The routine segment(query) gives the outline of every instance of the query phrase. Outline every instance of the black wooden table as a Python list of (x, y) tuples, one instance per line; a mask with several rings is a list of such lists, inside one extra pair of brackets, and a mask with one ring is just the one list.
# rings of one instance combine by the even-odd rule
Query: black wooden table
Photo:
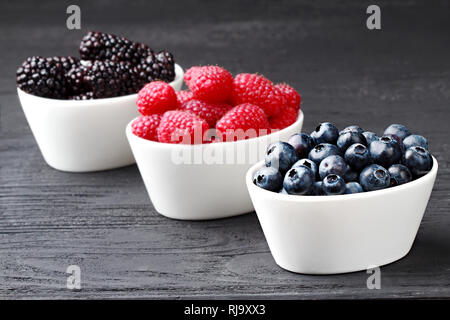
[[(65, 27), (67, 1), (17, 2), (1, 3), (0, 15), (0, 298), (298, 298), (302, 299), (343, 298), (425, 298), (450, 297), (450, 161), (449, 125), (450, 121), (450, 40), (449, 2), (378, 2), (382, 10), (382, 30), (370, 31), (366, 28), (366, 3), (345, 1), (326, 3), (283, 1), (197, 1), (182, 3), (174, 1), (128, 2), (79, 2), (82, 12), (82, 30), (70, 31)], [(369, 290), (366, 285), (368, 274), (364, 272), (329, 276), (298, 275), (283, 270), (274, 263), (255, 214), (213, 221), (187, 222), (170, 220), (156, 213), (149, 199), (136, 166), (96, 173), (73, 174), (54, 171), (44, 162), (21, 110), (15, 90), (14, 73), (17, 65), (30, 55), (75, 55), (80, 38), (89, 28), (124, 35), (131, 39), (148, 43), (153, 47), (170, 49), (184, 68), (196, 64), (219, 64), (234, 72), (261, 72), (274, 81), (286, 81), (302, 92), (305, 117), (304, 130), (310, 132), (319, 121), (331, 121), (341, 127), (357, 123), (367, 130), (380, 131), (392, 122), (400, 122), (428, 138), (432, 152), (439, 161), (439, 173), (428, 207), (411, 252), (402, 260), (381, 268), (381, 290)], [(73, 291), (66, 288), (66, 267), (80, 265), (82, 290)]]

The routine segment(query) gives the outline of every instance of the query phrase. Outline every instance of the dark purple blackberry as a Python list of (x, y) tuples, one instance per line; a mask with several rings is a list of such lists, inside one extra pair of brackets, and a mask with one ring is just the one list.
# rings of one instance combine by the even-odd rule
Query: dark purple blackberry
[(123, 37), (119, 37), (114, 35), (100, 32), (89, 31), (82, 39), (79, 50), (81, 59), (86, 60), (101, 60), (124, 61), (128, 61), (135, 65), (139, 63), (143, 57), (147, 56), (149, 51), (151, 51), (149, 47), (144, 44), (133, 42)]
[(82, 94), (72, 96), (71, 99), (76, 100), (89, 100), (94, 98), (93, 92), (91, 91), (83, 93), (80, 93)]
[(34, 56), (26, 59), (16, 72), (16, 82), (18, 87), (22, 90), (28, 93), (43, 97), (59, 99), (63, 99), (67, 98), (67, 92), (65, 76), (65, 66), (66, 60), (63, 64), (60, 57), (46, 58), (38, 56)]
[(157, 80), (161, 80), (166, 82), (170, 82), (174, 80), (175, 76), (174, 60), (173, 55), (169, 52), (165, 51), (161, 51), (155, 54), (150, 54), (146, 57), (142, 59), (140, 64), (136, 67), (139, 74), (140, 79), (142, 79), (145, 84), (149, 82)]

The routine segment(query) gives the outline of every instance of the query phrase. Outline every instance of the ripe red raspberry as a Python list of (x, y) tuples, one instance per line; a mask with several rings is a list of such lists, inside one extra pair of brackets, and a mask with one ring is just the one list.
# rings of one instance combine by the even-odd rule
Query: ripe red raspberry
[(267, 116), (272, 116), (277, 114), (281, 109), (281, 107), (284, 103), (284, 98), (282, 94), (272, 83), (272, 82), (263, 76), (255, 74), (241, 73), (234, 78), (231, 97), (234, 104), (250, 103), (258, 106), (263, 109)]
[(248, 103), (244, 103), (236, 106), (227, 112), (216, 124), (216, 130), (219, 131), (224, 141), (233, 141), (255, 137), (261, 135), (267, 134), (267, 131), (259, 131), (262, 129), (269, 129), (269, 123), (265, 113), (260, 107)]
[(148, 116), (141, 116), (135, 120), (133, 122), (131, 126), (132, 132), (135, 135), (144, 139), (154, 141), (158, 141), (157, 130), (160, 123), (161, 118), (161, 114), (155, 114)]
[(153, 81), (144, 86), (139, 92), (136, 103), (138, 107), (138, 111), (143, 115), (160, 114), (164, 113), (166, 111), (176, 108), (177, 104), (177, 97), (173, 88), (168, 84), (164, 82), (160, 81)]
[(198, 100), (193, 99), (181, 105), (180, 109), (184, 111), (192, 113), (203, 119), (207, 121), (210, 128), (214, 128), (217, 122), (226, 112), (232, 108), (230, 105), (224, 103), (216, 104), (208, 103)]
[(205, 132), (207, 132), (209, 128), (208, 123), (204, 120), (191, 113), (177, 110), (175, 111), (168, 111), (163, 115), (157, 131), (159, 141), (165, 143), (174, 143), (195, 144), (202, 143)]
[(199, 66), (193, 66), (186, 71), (184, 75), (184, 80), (187, 86), (190, 82), (192, 78), (194, 73), (195, 73), (202, 68)]
[(212, 103), (217, 103), (227, 101), (231, 92), (233, 80), (232, 76), (228, 71), (221, 67), (217, 66), (204, 66), (200, 67), (196, 67), (191, 71), (192, 68), (188, 70), (187, 75), (185, 78), (186, 83), (196, 99)]
[(279, 89), (282, 93), (285, 99), (286, 103), (286, 105), (293, 108), (297, 110), (300, 109), (301, 97), (299, 93), (292, 87), (285, 83), (281, 83), (274, 86)]
[(280, 129), (280, 130), (292, 124), (297, 120), (298, 114), (298, 110), (289, 106), (287, 106), (283, 108), (283, 109), (280, 113), (274, 116), (269, 118), (269, 122), (271, 130), (272, 129)]
[(179, 107), (184, 103), (193, 99), (193, 93), (188, 90), (183, 90), (181, 91), (176, 91), (177, 101), (177, 106)]

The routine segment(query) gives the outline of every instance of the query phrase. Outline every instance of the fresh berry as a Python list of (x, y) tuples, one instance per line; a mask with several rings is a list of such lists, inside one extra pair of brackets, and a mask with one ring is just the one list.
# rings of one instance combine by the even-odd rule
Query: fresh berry
[(184, 103), (189, 101), (193, 99), (193, 93), (188, 90), (183, 90), (179, 91), (176, 91), (177, 101), (177, 106), (179, 107)]
[(176, 108), (177, 104), (177, 97), (173, 88), (168, 84), (164, 82), (160, 81), (155, 81), (147, 84), (139, 91), (136, 103), (138, 107), (138, 111), (143, 115), (148, 115), (160, 113)]
[(299, 160), (292, 165), (292, 168), (300, 166), (305, 166), (309, 168), (313, 171), (314, 175), (317, 179), (318, 175), (318, 168), (316, 164), (316, 163), (309, 159), (304, 158), (304, 159)]
[(100, 32), (90, 31), (82, 38), (79, 50), (81, 59), (86, 60), (101, 60), (124, 61), (128, 61), (135, 65), (139, 63), (142, 58), (148, 55), (150, 49), (144, 44), (133, 42), (123, 37), (119, 37), (114, 35)]
[(387, 188), (390, 186), (390, 175), (388, 171), (383, 167), (377, 164), (372, 164), (363, 169), (360, 175), (359, 183), (365, 191), (372, 191)]
[(427, 150), (428, 150), (428, 144), (427, 139), (420, 135), (410, 135), (404, 139), (403, 142), (405, 149), (407, 149), (414, 146), (419, 146)]
[(292, 145), (296, 151), (299, 158), (307, 158), (308, 155), (310, 151), (313, 146), (313, 144), (312, 140), (310, 136), (304, 133), (298, 133), (293, 135), (289, 138), (288, 143)]
[(273, 116), (279, 113), (284, 102), (284, 98), (280, 90), (275, 87), (272, 82), (263, 76), (255, 74), (241, 73), (234, 78), (231, 97), (234, 104), (250, 103), (258, 106), (263, 109), (268, 117)]
[(391, 186), (395, 186), (403, 184), (411, 181), (412, 179), (412, 175), (409, 169), (405, 166), (401, 164), (395, 164), (390, 167), (389, 167), (388, 171), (391, 177)]
[(311, 138), (314, 139), (315, 143), (318, 144), (323, 143), (336, 144), (336, 140), (338, 139), (339, 132), (336, 126), (332, 125), (334, 124), (328, 122), (324, 122), (324, 123), (319, 124), (316, 128), (311, 134)]
[(361, 186), (358, 182), (347, 182), (345, 188), (345, 194), (351, 194), (364, 192), (363, 188)]
[(232, 141), (255, 137), (257, 136), (266, 134), (269, 127), (269, 123), (263, 110), (257, 106), (245, 102), (244, 104), (238, 105), (228, 111), (216, 124), (216, 128), (222, 135), (224, 141)]
[(165, 143), (197, 144), (202, 143), (205, 135), (209, 128), (207, 122), (201, 119), (195, 115), (184, 111), (166, 111), (162, 117), (157, 132), (159, 141)]
[(319, 169), (319, 173), (320, 179), (324, 179), (327, 176), (331, 174), (335, 174), (339, 176), (344, 177), (349, 168), (347, 164), (343, 158), (341, 156), (337, 155), (332, 155), (327, 157), (320, 162)]
[(336, 143), (338, 148), (343, 155), (346, 152), (347, 148), (356, 143), (358, 143), (366, 146), (367, 142), (363, 134), (356, 132), (350, 131), (349, 131), (341, 133), (338, 138)]
[(94, 99), (94, 95), (92, 91), (88, 91), (88, 92), (81, 93), (77, 95), (71, 96), (70, 95), (69, 99), (78, 100), (89, 100)]
[(391, 137), (387, 136), (383, 136), (370, 144), (369, 149), (370, 154), (372, 159), (374, 163), (378, 164), (386, 168), (390, 167), (392, 164), (399, 163), (401, 159), (402, 155), (401, 149), (399, 145), (395, 139)]
[(294, 109), (298, 111), (300, 109), (301, 97), (299, 93), (292, 87), (285, 83), (279, 83), (281, 84), (276, 84), (275, 87), (280, 90), (285, 99), (286, 105), (288, 107), (294, 108)]
[(347, 182), (355, 182), (359, 181), (359, 173), (351, 168), (348, 169), (346, 173), (342, 178)]
[(420, 177), (424, 175), (431, 170), (433, 164), (433, 160), (429, 152), (424, 148), (419, 146), (415, 146), (407, 149), (403, 156), (403, 164), (408, 167), (412, 174), (415, 178)]
[(278, 129), (280, 130), (289, 126), (294, 123), (297, 119), (298, 115), (298, 110), (295, 109), (291, 107), (286, 107), (279, 113), (269, 118), (269, 122), (271, 130), (272, 129)]
[(322, 188), (325, 194), (328, 195), (337, 195), (344, 194), (346, 189), (346, 185), (344, 180), (343, 179), (343, 178), (338, 175), (334, 174), (331, 174), (326, 176), (323, 180)]
[(201, 66), (193, 66), (186, 70), (186, 71), (184, 75), (184, 80), (187, 86), (190, 84), (193, 77), (197, 71), (201, 70)]
[(384, 135), (391, 138), (395, 140), (398, 144), (402, 153), (404, 153), (406, 149), (405, 148), (403, 142), (402, 138), (401, 140), (397, 135), (390, 134), (386, 134), (388, 135)]
[(147, 56), (143, 57), (140, 62), (136, 67), (142, 85), (149, 82), (158, 80), (166, 82), (172, 82), (175, 78), (175, 62), (173, 56), (170, 52), (165, 51), (161, 51), (157, 53), (153, 53), (153, 51), (150, 51)]
[(266, 152), (265, 159), (265, 165), (268, 167), (273, 167), (277, 169), (282, 173), (284, 173), (290, 169), (298, 160), (297, 154), (294, 148), (289, 144), (285, 142), (276, 142), (269, 145)]
[(392, 124), (387, 128), (386, 128), (383, 134), (384, 135), (395, 135), (402, 140), (409, 136), (410, 134), (409, 130), (403, 125), (399, 124)]
[(287, 173), (284, 178), (283, 183), (283, 187), (288, 194), (300, 195), (304, 195), (309, 194), (312, 190), (315, 182), (315, 178), (313, 173), (311, 169), (310, 169), (305, 166), (301, 166), (290, 169)]
[(272, 167), (263, 167), (257, 171), (254, 176), (253, 181), (255, 185), (264, 189), (271, 191), (277, 192), (282, 189), (283, 183), (283, 178), (279, 171)]
[(313, 186), (311, 193), (313, 195), (321, 196), (322, 195), (326, 195), (323, 189), (323, 182), (321, 181), (316, 181)]
[(352, 126), (348, 126), (339, 132), (339, 136), (340, 135), (346, 132), (353, 132), (363, 134), (364, 130), (360, 127), (357, 125), (350, 125)]
[(161, 115), (157, 114), (155, 114), (148, 116), (141, 116), (135, 120), (133, 122), (131, 126), (133, 134), (144, 139), (154, 141), (158, 141), (157, 129), (160, 123), (161, 119)]
[(336, 146), (331, 144), (325, 143), (321, 143), (312, 148), (308, 156), (309, 159), (313, 161), (318, 165), (320, 165), (320, 162), (327, 157), (331, 155), (341, 155), (341, 154)]
[(26, 59), (16, 71), (16, 78), (17, 86), (22, 90), (28, 93), (42, 97), (58, 99), (67, 99), (68, 93), (66, 86), (65, 69), (62, 63), (58, 60), (54, 58), (45, 58), (37, 56), (33, 56)]
[(223, 104), (216, 104), (208, 103), (198, 100), (190, 100), (190, 101), (183, 103), (180, 107), (181, 110), (189, 112), (194, 114), (203, 119), (207, 121), (210, 128), (214, 128), (218, 120), (222, 118), (222, 116), (226, 114), (228, 110), (232, 108), (230, 105), (222, 103)]
[(378, 135), (376, 133), (367, 131), (365, 132), (363, 132), (363, 136), (365, 137), (367, 142), (367, 146), (368, 146), (374, 141), (379, 139)]
[(365, 167), (370, 164), (372, 160), (369, 151), (366, 146), (363, 145), (359, 143), (358, 143), (351, 145), (346, 151), (344, 155), (345, 160), (355, 171), (359, 172)]
[(201, 67), (195, 67), (194, 71), (189, 73), (187, 84), (194, 97), (195, 98), (206, 102), (215, 103), (224, 102), (228, 101), (231, 93), (233, 82), (233, 77), (228, 71), (221, 67), (217, 66), (203, 66)]

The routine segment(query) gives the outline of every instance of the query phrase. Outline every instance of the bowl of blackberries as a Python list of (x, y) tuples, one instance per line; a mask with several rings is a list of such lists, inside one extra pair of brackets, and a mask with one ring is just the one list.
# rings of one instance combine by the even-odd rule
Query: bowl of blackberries
[(43, 156), (47, 163), (52, 167), (62, 171), (81, 172), (103, 170), (129, 165), (135, 162), (124, 132), (127, 123), (138, 115), (136, 101), (138, 91), (149, 82), (160, 81), (168, 83), (176, 90), (182, 89), (183, 69), (175, 63), (173, 55), (166, 50), (156, 51), (147, 45), (114, 35), (95, 31), (90, 31), (81, 39), (78, 56), (54, 57), (28, 56), (17, 69), (16, 80), (18, 94), (24, 113)]
[(357, 271), (387, 264), (404, 257), (411, 249), (430, 196), (438, 170), (437, 160), (430, 154), (427, 139), (419, 134), (412, 134), (404, 125), (394, 124), (387, 127), (381, 135), (363, 129), (355, 125), (349, 126), (340, 131), (333, 123), (325, 122), (318, 125), (311, 134), (301, 133), (294, 134), (286, 142), (281, 141), (270, 144), (267, 148), (265, 160), (256, 164), (247, 172), (246, 181), (251, 198), (272, 254), (278, 265), (293, 272), (312, 274), (331, 274)]

